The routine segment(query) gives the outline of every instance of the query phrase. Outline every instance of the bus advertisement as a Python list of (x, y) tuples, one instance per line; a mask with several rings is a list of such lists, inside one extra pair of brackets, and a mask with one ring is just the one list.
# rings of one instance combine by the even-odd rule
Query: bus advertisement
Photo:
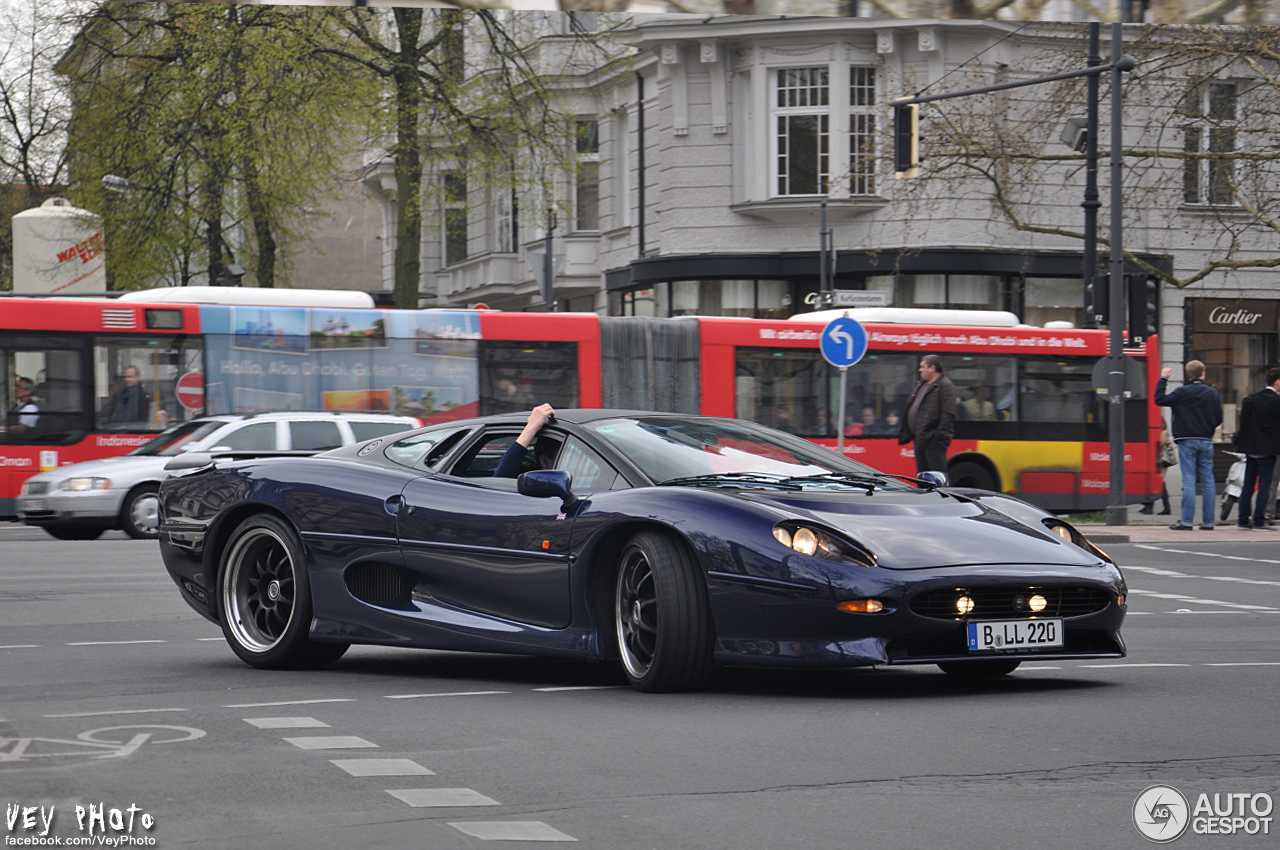
[[(1106, 331), (1020, 327), (1013, 316), (966, 316), (960, 311), (880, 311), (866, 317), (869, 353), (849, 372), (846, 410), (836, 412), (839, 376), (818, 351), (823, 317), (813, 313), (782, 321), (692, 316), (672, 319), (478, 311), (362, 309), (327, 303), (324, 291), (302, 300), (294, 289), (288, 302), (198, 305), (111, 300), (8, 298), (0, 302), (0, 366), (6, 412), (0, 433), (0, 517), (14, 517), (22, 482), (43, 469), (129, 452), (169, 426), (203, 415), (291, 410), (395, 412), (431, 422), (529, 409), (544, 401), (559, 407), (646, 409), (746, 418), (836, 448), (838, 427), (844, 428), (846, 453), (890, 473), (915, 474), (911, 445), (898, 445), (898, 427), (922, 353), (940, 354), (960, 399), (947, 473), (954, 484), (1004, 490), (1057, 512), (1100, 510), (1109, 501), (1107, 402), (1095, 387), (1098, 365), (1108, 351)], [(1126, 406), (1126, 500), (1139, 502), (1160, 485), (1154, 460), (1162, 416), (1151, 400), (1159, 342), (1150, 339), (1143, 348), (1125, 351), (1137, 368)]]

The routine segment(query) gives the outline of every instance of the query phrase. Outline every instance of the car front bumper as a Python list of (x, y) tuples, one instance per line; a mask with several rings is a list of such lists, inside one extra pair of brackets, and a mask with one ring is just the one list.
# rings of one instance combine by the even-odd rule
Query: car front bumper
[(82, 492), (58, 490), (44, 495), (19, 497), (17, 505), (18, 513), (24, 523), (37, 526), (60, 525), (108, 525), (117, 521), (125, 491), (113, 490), (86, 491)]

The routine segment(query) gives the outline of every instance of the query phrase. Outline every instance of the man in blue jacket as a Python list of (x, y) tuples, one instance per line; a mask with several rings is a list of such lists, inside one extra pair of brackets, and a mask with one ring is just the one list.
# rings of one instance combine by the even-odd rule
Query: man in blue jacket
[(1173, 370), (1165, 367), (1155, 389), (1154, 401), (1158, 405), (1172, 408), (1172, 438), (1177, 447), (1182, 475), (1181, 518), (1169, 528), (1177, 530), (1192, 530), (1194, 518), (1197, 478), (1199, 478), (1202, 497), (1202, 530), (1213, 530), (1216, 488), (1213, 470), (1214, 451), (1211, 439), (1216, 429), (1223, 421), (1221, 400), (1217, 391), (1203, 382), (1205, 366), (1201, 361), (1191, 360), (1184, 367), (1186, 384), (1166, 395), (1167, 381)]
[[(1270, 368), (1266, 374), (1266, 387), (1246, 398), (1242, 404), (1239, 430), (1236, 439), (1239, 449), (1246, 454), (1245, 477), (1240, 498), (1239, 527), (1243, 529), (1275, 530), (1264, 522), (1268, 505), (1271, 481), (1277, 455), (1280, 455), (1280, 368)], [(1255, 483), (1258, 496), (1251, 520), (1250, 510)]]

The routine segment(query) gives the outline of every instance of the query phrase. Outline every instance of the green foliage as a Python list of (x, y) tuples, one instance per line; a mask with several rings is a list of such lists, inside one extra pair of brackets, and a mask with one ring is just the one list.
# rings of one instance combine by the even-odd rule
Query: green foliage
[[(330, 10), (305, 7), (132, 3), (101, 3), (85, 19), (75, 47), (62, 62), (76, 104), (69, 137), (77, 204), (103, 214), (112, 287), (119, 289), (149, 287), (165, 281), (185, 284), (201, 273), (213, 275), (222, 265), (237, 262), (252, 269), (259, 285), (272, 285), (281, 262), (300, 246), (316, 206), (335, 194), (346, 160), (353, 156), (376, 90), (334, 67), (336, 61), (314, 50), (317, 43), (340, 38)], [(107, 193), (100, 179), (109, 174), (125, 177), (132, 188), (123, 193)], [(228, 235), (244, 230), (244, 257)]]

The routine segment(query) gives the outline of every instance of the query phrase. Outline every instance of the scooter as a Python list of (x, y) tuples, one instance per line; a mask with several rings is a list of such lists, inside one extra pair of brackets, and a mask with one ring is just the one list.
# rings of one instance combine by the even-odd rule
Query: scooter
[[(1220, 521), (1226, 522), (1233, 508), (1238, 501), (1242, 491), (1245, 474), (1245, 463), (1246, 455), (1242, 453), (1229, 451), (1225, 453), (1238, 458), (1232, 464), (1228, 471), (1225, 484), (1225, 493), (1220, 514)], [(1266, 494), (1261, 494), (1265, 498)]]

